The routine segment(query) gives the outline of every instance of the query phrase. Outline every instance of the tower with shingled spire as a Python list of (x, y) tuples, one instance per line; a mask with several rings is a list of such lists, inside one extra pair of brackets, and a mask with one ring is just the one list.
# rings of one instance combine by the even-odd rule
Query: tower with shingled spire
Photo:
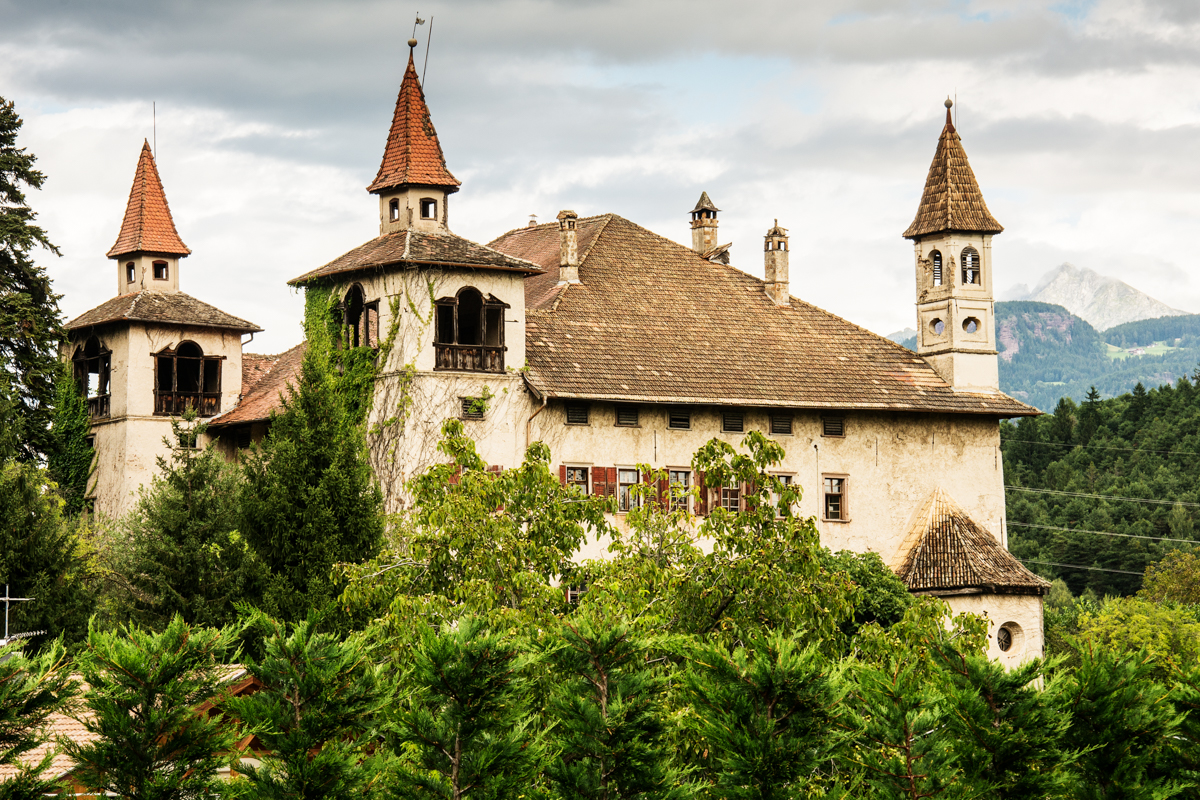
[(171, 293), (179, 291), (179, 261), (190, 254), (190, 250), (182, 241), (176, 229), (149, 143), (144, 140), (118, 238), (106, 255), (118, 264), (118, 295), (147, 290)]
[(992, 237), (1004, 229), (989, 212), (951, 117), (952, 100), (946, 99), (946, 119), (928, 175), (916, 217), (903, 236), (914, 241), (916, 269), (917, 351), (954, 389), (965, 391), (998, 392), (998, 369), (993, 308)]
[(434, 233), (448, 230), (447, 196), (459, 190), (460, 183), (448, 170), (415, 67), (413, 53), (418, 40), (409, 39), (410, 51), (407, 66), (402, 80), (384, 153), (377, 175), (367, 190), (379, 197), (380, 235), (406, 230)]

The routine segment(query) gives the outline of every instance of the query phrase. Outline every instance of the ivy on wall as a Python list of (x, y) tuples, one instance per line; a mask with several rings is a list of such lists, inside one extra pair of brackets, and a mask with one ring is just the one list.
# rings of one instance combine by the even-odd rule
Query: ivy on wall
[(95, 470), (94, 461), (95, 451), (88, 439), (90, 432), (90, 419), (87, 401), (74, 378), (71, 363), (64, 363), (60, 369), (55, 388), (56, 394), (51, 426), (52, 448), (48, 455), (48, 467), (51, 478), (57, 483), (68, 514), (79, 514), (86, 506), (90, 482)]

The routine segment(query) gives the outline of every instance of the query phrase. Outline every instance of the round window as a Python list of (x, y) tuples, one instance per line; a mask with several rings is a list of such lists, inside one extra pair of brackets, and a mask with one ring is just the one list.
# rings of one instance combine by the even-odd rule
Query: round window
[(969, 317), (963, 322), (963, 330), (967, 333), (974, 333), (978, 331), (980, 326), (980, 322), (977, 318)]
[(1016, 622), (1007, 622), (997, 630), (996, 637), (997, 647), (1003, 652), (1008, 653), (1020, 649), (1022, 638), (1022, 629)]
[(945, 329), (945, 325), (943, 321), (935, 318), (930, 323), (930, 330), (937, 335), (942, 335)]

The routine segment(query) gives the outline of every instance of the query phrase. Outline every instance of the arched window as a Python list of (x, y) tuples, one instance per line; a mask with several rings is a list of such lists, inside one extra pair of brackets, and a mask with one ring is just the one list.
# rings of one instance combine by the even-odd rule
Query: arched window
[(935, 250), (930, 253), (930, 258), (932, 265), (932, 278), (934, 286), (941, 286), (943, 282), (943, 268), (942, 255), (939, 250)]
[(961, 253), (961, 261), (962, 285), (981, 284), (981, 270), (979, 262), (979, 254), (973, 247), (967, 246)]
[(223, 356), (206, 356), (198, 344), (186, 340), (173, 350), (168, 347), (155, 355), (155, 403), (154, 414), (169, 416), (182, 414), (189, 407), (195, 407), (202, 416), (212, 416), (220, 412), (221, 380), (221, 363)]
[(110, 392), (111, 350), (106, 349), (97, 337), (91, 336), (82, 346), (76, 348), (72, 359), (75, 379), (82, 394), (87, 397), (90, 415), (94, 418), (104, 418), (109, 416), (110, 412), (109, 396)]
[(453, 297), (444, 297), (437, 301), (435, 339), (436, 369), (500, 372), (504, 372), (504, 310), (508, 306), (493, 296), (485, 297), (474, 287), (464, 287)]
[(360, 284), (354, 284), (348, 291), (339, 308), (342, 327), (341, 347), (352, 348), (363, 346), (378, 347), (379, 301), (365, 302), (365, 294)]

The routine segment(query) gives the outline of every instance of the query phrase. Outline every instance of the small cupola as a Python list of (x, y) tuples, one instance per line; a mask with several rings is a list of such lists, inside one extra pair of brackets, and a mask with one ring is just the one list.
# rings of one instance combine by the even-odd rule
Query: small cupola
[(149, 142), (144, 141), (118, 238), (106, 255), (118, 264), (118, 295), (148, 290), (170, 293), (179, 292), (179, 261), (190, 254), (190, 250), (182, 241), (175, 227)]
[(563, 210), (557, 215), (560, 231), (560, 261), (559, 284), (580, 284), (579, 273), (579, 260), (577, 230), (578, 215), (572, 210)]
[(718, 214), (719, 210), (704, 191), (700, 197), (694, 209), (690, 212), (692, 233), (692, 247), (694, 251), (703, 256), (715, 250), (718, 246)]
[(790, 306), (788, 239), (787, 230), (780, 227), (777, 218), (773, 227), (765, 234), (764, 249), (765, 291), (777, 306)]

